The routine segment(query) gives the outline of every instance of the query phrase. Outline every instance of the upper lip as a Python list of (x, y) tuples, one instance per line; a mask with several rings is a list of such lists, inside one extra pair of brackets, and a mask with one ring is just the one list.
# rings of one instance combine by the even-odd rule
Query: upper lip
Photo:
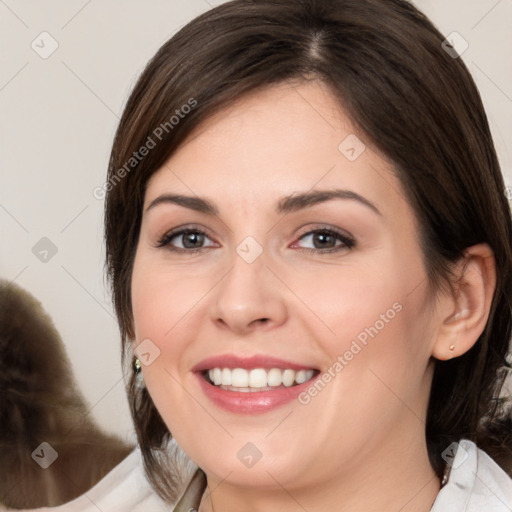
[(258, 368), (269, 369), (274, 368), (300, 370), (316, 369), (312, 366), (307, 364), (303, 364), (285, 360), (265, 355), (240, 356), (233, 354), (225, 354), (208, 358), (203, 360), (191, 369), (195, 372), (201, 372), (215, 368), (235, 368), (254, 369)]

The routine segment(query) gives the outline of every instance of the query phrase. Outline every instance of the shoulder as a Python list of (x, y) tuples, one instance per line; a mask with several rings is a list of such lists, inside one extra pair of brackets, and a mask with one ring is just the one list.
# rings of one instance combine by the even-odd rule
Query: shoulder
[(440, 491), (431, 512), (480, 512), (484, 510), (488, 512), (510, 512), (512, 508), (512, 479), (500, 468), (496, 462), (469, 440), (461, 440), (454, 448), (453, 457), (449, 455), (445, 458), (451, 467), (448, 482)]

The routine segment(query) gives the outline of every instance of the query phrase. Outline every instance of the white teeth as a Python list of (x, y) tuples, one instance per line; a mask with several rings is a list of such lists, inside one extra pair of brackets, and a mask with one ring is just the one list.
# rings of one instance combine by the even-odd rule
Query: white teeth
[(231, 385), (232, 383), (232, 374), (230, 370), (231, 369), (225, 368), (222, 371), (222, 383), (225, 385)]
[(288, 387), (292, 386), (295, 380), (296, 371), (290, 369), (286, 369), (283, 373), (283, 378), (282, 376), (283, 384), (284, 386)]
[(274, 368), (267, 370), (260, 368), (249, 370), (238, 368), (213, 368), (208, 371), (210, 381), (217, 386), (227, 386), (235, 388), (238, 391), (247, 392), (263, 388), (284, 386), (289, 387), (295, 384), (301, 384), (312, 379), (315, 370), (301, 370), (297, 371), (290, 369), (284, 369)]
[(215, 368), (213, 372), (213, 381), (215, 385), (220, 385), (222, 382), (222, 370), (218, 368)]
[(298, 384), (301, 384), (305, 382), (306, 380), (306, 372), (305, 370), (301, 370), (296, 373), (295, 380)]
[(280, 386), (282, 383), (282, 372), (280, 369), (274, 368), (268, 371), (267, 380), (268, 386), (275, 387)]
[(252, 369), (249, 374), (249, 387), (255, 388), (259, 388), (267, 386), (267, 372), (263, 369)]
[[(231, 371), (231, 385), (234, 387), (248, 387), (249, 383), (249, 374), (247, 369), (236, 368)], [(223, 381), (221, 385), (224, 385)]]

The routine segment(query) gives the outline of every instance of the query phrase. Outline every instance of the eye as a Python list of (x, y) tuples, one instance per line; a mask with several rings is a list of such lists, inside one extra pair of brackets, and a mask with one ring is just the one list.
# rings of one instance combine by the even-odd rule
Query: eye
[[(309, 252), (321, 252), (319, 253), (334, 252), (350, 249), (355, 246), (355, 241), (352, 236), (346, 233), (339, 232), (331, 228), (324, 228), (320, 229), (311, 230), (301, 236), (298, 240), (304, 243), (313, 245), (313, 247), (298, 247)], [(292, 246), (292, 247), (296, 246), (297, 242)]]
[[(192, 227), (178, 229), (164, 234), (157, 243), (156, 247), (161, 248), (165, 247), (170, 251), (191, 253), (199, 251), (207, 248), (216, 246), (215, 242), (200, 228)], [(347, 233), (339, 232), (331, 228), (322, 228), (320, 229), (310, 230), (299, 237), (299, 242), (312, 244), (314, 247), (306, 247), (300, 246), (297, 248), (310, 252), (327, 253), (350, 249), (355, 246), (355, 241), (352, 236)], [(297, 242), (291, 247), (297, 247)]]
[[(215, 245), (211, 239), (207, 235), (204, 231), (198, 228), (189, 227), (183, 229), (177, 230), (167, 233), (158, 241), (157, 246), (160, 248), (165, 247), (172, 251), (181, 252), (195, 252)], [(213, 243), (205, 245), (209, 241)]]

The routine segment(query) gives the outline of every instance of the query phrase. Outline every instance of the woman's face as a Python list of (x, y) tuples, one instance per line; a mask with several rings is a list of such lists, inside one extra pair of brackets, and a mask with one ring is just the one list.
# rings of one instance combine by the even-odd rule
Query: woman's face
[(427, 282), (413, 212), (389, 163), (363, 142), (324, 84), (309, 81), (298, 86), (280, 85), (252, 94), (207, 120), (150, 180), (146, 191), (142, 224), (132, 276), (132, 296), (137, 352), (142, 361), (144, 381), (160, 413), (178, 443), (211, 478), (239, 485), (293, 488), (348, 475), (367, 464), (375, 464), (424, 447), (424, 425), (432, 370), (430, 358), (436, 330), (435, 316), (427, 301)]

